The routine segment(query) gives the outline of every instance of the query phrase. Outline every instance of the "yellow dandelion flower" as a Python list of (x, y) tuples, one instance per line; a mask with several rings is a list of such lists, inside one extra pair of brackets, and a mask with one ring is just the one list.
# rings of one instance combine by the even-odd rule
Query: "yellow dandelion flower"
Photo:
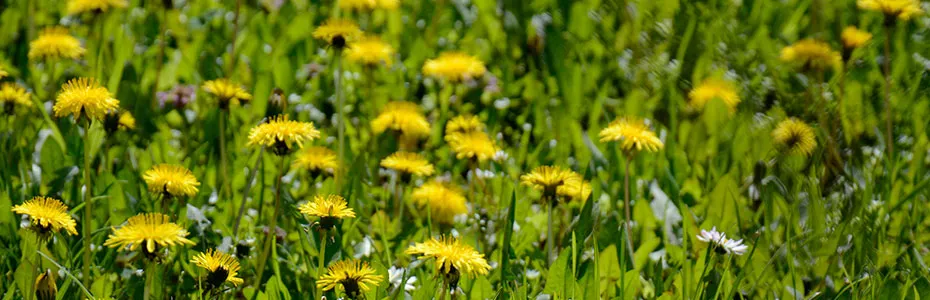
[(237, 105), (241, 102), (249, 102), (253, 96), (247, 92), (240, 86), (231, 82), (228, 79), (222, 78), (221, 79), (211, 80), (204, 83), (202, 87), (205, 91), (215, 96), (219, 101), (219, 105), (221, 109), (228, 109), (230, 105)]
[(466, 133), (476, 131), (483, 131), (486, 126), (477, 116), (465, 115), (460, 115), (462, 116), (457, 116), (452, 119), (446, 124), (445, 133), (447, 137), (453, 134), (458, 133)]
[(124, 8), (128, 6), (126, 0), (70, 0), (67, 4), (67, 14), (69, 15), (80, 14), (86, 12), (105, 12), (110, 9), (117, 8)]
[(311, 172), (311, 174), (317, 174), (324, 173), (333, 174), (339, 166), (337, 155), (333, 150), (324, 147), (314, 146), (304, 150), (298, 154), (295, 161), (292, 165), (295, 169), (303, 170)]
[(435, 171), (434, 166), (425, 158), (420, 155), (415, 153), (405, 152), (401, 151), (392, 154), (380, 162), (380, 165), (385, 168), (391, 169), (399, 172), (403, 175), (407, 175), (411, 174), (421, 176), (431, 176)]
[(741, 100), (739, 96), (739, 91), (733, 83), (728, 81), (713, 78), (707, 79), (702, 82), (689, 93), (689, 97), (690, 101), (689, 105), (696, 109), (701, 110), (713, 99), (721, 99), (731, 113), (735, 113), (737, 106)]
[(68, 29), (63, 27), (50, 27), (43, 30), (36, 39), (30, 42), (28, 56), (31, 59), (54, 59), (63, 58), (76, 59), (82, 56), (86, 51), (81, 45), (80, 41), (76, 38), (70, 35)]
[(412, 198), (415, 203), (422, 207), (429, 207), (430, 211), (430, 217), (434, 220), (442, 224), (453, 224), (456, 216), (462, 215), (468, 213), (468, 209), (466, 205), (466, 199), (461, 190), (451, 184), (434, 181), (430, 181), (417, 188), (413, 191)]
[(294, 148), (294, 143), (301, 149), (304, 141), (311, 141), (321, 136), (320, 132), (315, 128), (311, 122), (303, 122), (288, 120), (287, 114), (270, 119), (268, 122), (260, 124), (250, 130), (248, 145), (260, 145), (266, 147), (270, 147), (273, 153), (280, 156), (289, 154)]
[(552, 196), (556, 193), (558, 188), (563, 185), (576, 174), (575, 173), (557, 166), (540, 166), (533, 169), (530, 173), (522, 175), (520, 178), (522, 184), (530, 186), (537, 190), (543, 191), (548, 196)]
[(371, 126), (374, 133), (379, 134), (389, 129), (401, 132), (411, 137), (424, 137), (429, 135), (430, 131), (430, 124), (424, 115), (420, 113), (419, 108), (415, 103), (399, 101), (386, 104), (381, 113), (375, 119), (371, 121)]
[(795, 154), (809, 156), (817, 146), (816, 137), (812, 128), (804, 122), (794, 118), (781, 121), (772, 132), (772, 136), (776, 144), (780, 149), (789, 154)]
[(841, 54), (833, 49), (826, 43), (811, 39), (805, 39), (782, 49), (780, 59), (786, 62), (793, 63), (800, 66), (806, 70), (824, 70), (830, 68), (837, 68), (841, 66), (842, 60)]
[(601, 142), (607, 142), (612, 141), (619, 142), (622, 149), (626, 151), (638, 151), (647, 150), (651, 152), (655, 152), (664, 147), (664, 143), (647, 126), (643, 120), (622, 118), (613, 122), (607, 127), (601, 130), (599, 134)]
[(39, 232), (58, 231), (63, 229), (71, 235), (77, 235), (76, 226), (76, 222), (69, 214), (68, 207), (63, 203), (56, 199), (41, 196), (37, 196), (20, 205), (12, 206), (12, 212), (29, 216), (33, 225), (37, 225)]
[(312, 201), (302, 204), (297, 208), (300, 212), (310, 217), (320, 217), (318, 224), (322, 230), (327, 230), (332, 229), (337, 225), (339, 220), (343, 219), (356, 217), (354, 210), (348, 207), (347, 201), (342, 197), (338, 195), (330, 195), (324, 196), (316, 195)]
[(125, 224), (118, 228), (114, 228), (104, 245), (113, 248), (127, 248), (131, 251), (136, 251), (140, 246), (144, 246), (141, 251), (149, 255), (153, 255), (158, 253), (157, 247), (163, 247), (187, 244), (188, 245), (196, 244), (185, 237), (190, 233), (178, 224), (170, 222), (169, 216), (158, 213), (143, 213), (129, 218)]
[(331, 19), (326, 21), (323, 25), (316, 28), (312, 34), (314, 38), (324, 40), (338, 50), (345, 48), (349, 41), (362, 33), (357, 24), (352, 21), (344, 19)]
[(341, 288), (349, 299), (357, 299), (362, 296), (362, 293), (367, 292), (373, 287), (377, 286), (384, 278), (382, 275), (377, 275), (375, 270), (368, 265), (368, 263), (355, 260), (344, 260), (333, 263), (328, 269), (327, 273), (321, 276), (316, 282), (317, 287), (325, 291)]
[(392, 58), (394, 51), (390, 45), (384, 42), (379, 38), (375, 36), (362, 37), (358, 42), (353, 43), (346, 49), (345, 56), (350, 60), (359, 63), (369, 65), (375, 65), (383, 62), (389, 66), (392, 62)]
[(454, 276), (450, 279), (456, 279), (462, 273), (470, 275), (484, 275), (488, 274), (490, 267), (483, 255), (469, 246), (453, 238), (442, 237), (438, 239), (434, 238), (423, 243), (417, 243), (406, 250), (405, 253), (411, 255), (419, 255), (419, 259), (436, 259), (436, 270), (446, 276)]
[(120, 115), (119, 120), (119, 127), (122, 129), (126, 130), (130, 130), (135, 129), (136, 125), (136, 121), (133, 115), (129, 112), (124, 112)]
[(83, 113), (89, 118), (99, 120), (103, 120), (107, 112), (118, 108), (119, 101), (113, 98), (108, 90), (104, 87), (100, 86), (96, 80), (87, 78), (77, 78), (69, 81), (62, 86), (62, 90), (58, 95), (53, 109), (56, 117), (64, 117), (68, 115), (73, 115), (75, 119), (79, 119)]
[(446, 140), (449, 144), (451, 149), (456, 153), (457, 158), (462, 159), (468, 158), (483, 162), (493, 157), (498, 150), (493, 141), (485, 132), (475, 131), (466, 133), (456, 133), (446, 136)]
[(350, 10), (360, 10), (358, 11), (367, 10), (373, 10), (377, 9), (392, 10), (399, 8), (399, 0), (339, 0), (338, 4), (340, 8)]
[(560, 196), (567, 197), (573, 200), (585, 202), (592, 192), (592, 189), (590, 183), (584, 180), (581, 175), (573, 172), (572, 176), (565, 180), (563, 184), (557, 187), (556, 194)]
[(841, 36), (842, 41), (845, 48), (850, 49), (860, 48), (866, 45), (872, 38), (872, 34), (868, 32), (860, 30), (853, 26), (849, 26), (842, 31)]
[(31, 95), (22, 87), (16, 84), (7, 82), (0, 84), (0, 105), (2, 105), (8, 110), (16, 106), (32, 107), (33, 103), (31, 100)]
[(197, 194), (200, 183), (191, 171), (182, 166), (176, 165), (160, 164), (147, 171), (143, 174), (143, 178), (148, 186), (148, 190), (153, 193), (158, 193), (167, 196), (172, 196), (177, 197), (186, 196), (191, 197)]
[(209, 271), (206, 282), (213, 287), (219, 287), (225, 282), (229, 282), (236, 286), (240, 285), (244, 282), (242, 278), (236, 277), (240, 269), (240, 265), (237, 259), (230, 255), (214, 249), (210, 249), (206, 252), (197, 254), (190, 262)]
[(446, 52), (441, 54), (438, 58), (427, 60), (423, 67), (422, 71), (425, 75), (446, 80), (459, 81), (476, 78), (482, 76), (486, 73), (486, 69), (484, 63), (476, 57), (460, 52)]
[(923, 13), (923, 11), (918, 0), (858, 0), (857, 3), (858, 7), (865, 10), (869, 10), (881, 12), (887, 17), (897, 18), (903, 20), (908, 20), (912, 17)]

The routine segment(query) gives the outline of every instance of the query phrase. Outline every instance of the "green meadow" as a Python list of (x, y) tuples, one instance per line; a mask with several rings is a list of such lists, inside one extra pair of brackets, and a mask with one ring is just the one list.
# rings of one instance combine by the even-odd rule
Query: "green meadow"
[(917, 0), (125, 0), (0, 0), (0, 299), (930, 299), (930, 138), (930, 2)]

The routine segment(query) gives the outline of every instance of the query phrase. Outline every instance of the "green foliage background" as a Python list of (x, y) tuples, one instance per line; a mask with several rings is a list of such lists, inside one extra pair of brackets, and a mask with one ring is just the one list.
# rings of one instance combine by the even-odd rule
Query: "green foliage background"
[[(96, 298), (141, 299), (144, 277), (124, 274), (144, 267), (140, 260), (101, 246), (113, 226), (155, 206), (140, 174), (157, 163), (184, 164), (203, 184), (197, 196), (171, 204), (181, 223), (188, 227), (197, 246), (172, 248), (155, 290), (181, 298), (199, 298), (202, 273), (188, 261), (196, 253), (229, 241), (255, 240), (250, 256), (241, 259), (246, 284), (223, 294), (223, 298), (302, 299), (320, 295), (315, 286), (319, 236), (294, 207), (315, 195), (338, 191), (333, 178), (314, 185), (306, 174), (289, 173), (283, 195), (284, 214), (279, 223), (285, 234), (263, 279), (253, 279), (281, 161), (246, 145), (248, 131), (264, 117), (272, 88), (280, 87), (293, 99), (291, 117), (316, 123), (325, 136), (314, 143), (334, 148), (332, 51), (310, 36), (314, 28), (332, 16), (350, 17), (397, 49), (394, 65), (368, 69), (348, 63), (344, 88), (349, 106), (347, 175), (343, 194), (360, 217), (342, 224), (327, 258), (328, 263), (362, 253), (356, 246), (368, 237), (374, 247), (365, 259), (386, 277), (390, 266), (404, 267), (418, 279), (411, 299), (433, 299), (441, 282), (429, 263), (418, 265), (403, 249), (443, 232), (417, 216), (397, 219), (385, 204), (392, 195), (390, 178), (379, 173), (378, 162), (397, 148), (394, 137), (373, 135), (368, 124), (387, 101), (416, 101), (430, 118), (434, 134), (420, 146), (439, 171), (465, 187), (468, 164), (454, 159), (443, 139), (439, 103), (457, 95), (449, 111), (479, 115), (510, 159), (481, 166), (495, 174), (470, 199), (470, 216), (453, 228), (463, 240), (482, 251), (494, 267), (489, 275), (462, 279), (462, 298), (527, 299), (545, 293), (557, 299), (830, 298), (930, 298), (928, 275), (928, 147), (930, 20), (926, 15), (896, 24), (890, 37), (895, 153), (884, 153), (882, 14), (857, 10), (855, 1), (770, 0), (541, 0), (401, 1), (400, 10), (366, 13), (338, 12), (333, 1), (175, 1), (171, 10), (158, 1), (130, 0), (129, 7), (95, 15), (65, 16), (63, 0), (0, 1), (0, 66), (11, 73), (7, 79), (28, 86), (38, 107), (50, 107), (59, 86), (71, 77), (97, 77), (137, 119), (137, 130), (106, 136), (98, 129), (83, 137), (70, 119), (57, 119), (44, 108), (4, 115), (0, 145), (0, 284), (3, 299), (32, 299), (35, 268), (68, 269), (59, 276), (59, 299), (79, 298), (82, 293), (70, 274), (79, 275), (83, 238), (92, 238), (95, 282), (87, 288)], [(39, 194), (60, 198), (81, 217), (81, 172), (84, 142), (93, 142), (94, 218), (94, 236), (57, 236), (37, 259), (35, 242), (24, 238), (21, 220), (9, 208)], [(839, 34), (849, 24), (874, 33), (873, 44), (855, 52), (844, 81), (837, 72), (826, 72), (824, 109), (809, 97), (812, 79), (779, 59), (780, 49), (796, 41), (815, 37), (841, 49)], [(616, 146), (599, 142), (596, 134), (612, 120), (625, 116), (648, 118), (667, 146), (658, 153), (637, 155), (632, 164), (634, 265), (622, 241), (624, 158)], [(520, 175), (539, 165), (561, 165), (586, 175), (595, 190), (587, 203), (560, 203), (556, 217), (558, 259), (549, 266), (544, 255), (546, 217), (539, 193), (517, 183)], [(230, 190), (220, 190), (216, 101), (200, 89), (188, 111), (159, 109), (153, 92), (225, 77), (242, 84), (256, 100), (231, 110), (227, 143)], [(484, 60), (501, 90), (489, 92), (487, 77), (475, 87), (443, 85), (420, 74), (423, 63), (447, 50), (461, 50)], [(57, 69), (27, 58), (29, 43), (42, 28), (57, 24), (67, 25), (88, 50), (82, 60), (60, 62)], [(811, 157), (780, 155), (770, 139), (773, 126), (786, 117), (798, 117), (817, 127), (818, 147)], [(742, 101), (733, 115), (717, 100), (700, 112), (688, 109), (686, 96), (698, 81), (717, 76), (736, 81)], [(695, 235), (712, 227), (744, 241), (751, 249), (743, 256), (714, 255)], [(825, 162), (830, 127), (844, 161), (839, 167)], [(367, 295), (370, 299), (401, 298), (386, 281)], [(243, 198), (250, 209), (234, 237), (234, 221)], [(839, 127), (816, 122), (822, 111)], [(324, 71), (310, 75), (307, 64), (322, 64)], [(314, 119), (307, 103), (327, 117)]]

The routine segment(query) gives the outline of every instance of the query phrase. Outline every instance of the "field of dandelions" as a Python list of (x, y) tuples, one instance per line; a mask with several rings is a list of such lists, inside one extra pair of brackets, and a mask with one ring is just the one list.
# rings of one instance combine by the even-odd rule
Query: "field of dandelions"
[(925, 299), (930, 297), (930, 138), (930, 2), (919, 0), (209, 0), (0, 0), (0, 298), (5, 299), (860, 299)]

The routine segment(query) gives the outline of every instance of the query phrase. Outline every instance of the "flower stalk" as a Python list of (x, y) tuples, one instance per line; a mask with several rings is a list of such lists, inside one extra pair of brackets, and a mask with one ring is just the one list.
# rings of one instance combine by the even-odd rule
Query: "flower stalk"
[[(347, 120), (345, 110), (345, 99), (342, 87), (342, 61), (341, 57), (342, 52), (342, 48), (336, 48), (334, 60), (334, 82), (338, 119), (337, 129), (338, 147), (338, 162), (345, 162), (345, 123)], [(344, 173), (337, 169), (336, 180), (338, 189), (341, 190), (344, 182)]]
[(627, 253), (630, 255), (630, 263), (635, 266), (635, 262), (633, 252), (634, 250), (632, 242), (631, 225), (630, 184), (630, 169), (632, 162), (632, 154), (625, 155), (626, 160), (624, 178), (624, 202), (625, 218), (624, 227), (626, 238), (626, 242), (628, 249)]
[(264, 249), (260, 258), (259, 258), (256, 281), (260, 283), (267, 261), (268, 255), (273, 255), (272, 251), (273, 245), (276, 241), (277, 231), (277, 220), (280, 208), (280, 195), (282, 188), (282, 179), (285, 173), (286, 159), (282, 156), (279, 171), (276, 182), (274, 205), (274, 210), (270, 221), (270, 225), (264, 246)]
[(91, 268), (92, 262), (91, 250), (92, 230), (92, 212), (93, 208), (92, 203), (92, 183), (90, 177), (90, 171), (91, 159), (89, 134), (92, 123), (89, 117), (85, 123), (84, 134), (84, 145), (83, 149), (84, 163), (83, 177), (84, 187), (84, 201), (82, 225), (83, 253), (83, 275), (82, 279), (84, 286), (91, 286), (92, 280)]
[(890, 40), (892, 36), (893, 24), (896, 23), (887, 21), (888, 16), (886, 16), (886, 20), (883, 27), (885, 36), (884, 43), (884, 50), (883, 73), (885, 82), (884, 89), (884, 103), (886, 115), (886, 123), (885, 125), (887, 149), (887, 157), (892, 158), (894, 155), (894, 139), (892, 130), (893, 124), (893, 117), (890, 96), (891, 98), (891, 47)]

